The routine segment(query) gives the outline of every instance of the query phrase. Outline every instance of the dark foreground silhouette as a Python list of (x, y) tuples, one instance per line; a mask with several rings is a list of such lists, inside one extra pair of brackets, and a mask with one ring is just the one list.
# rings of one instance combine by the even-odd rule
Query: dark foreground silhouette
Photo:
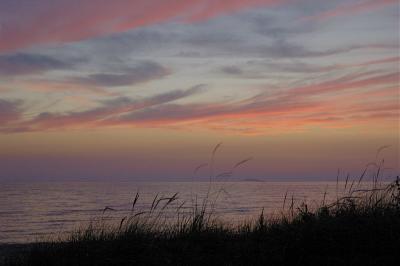
[[(128, 217), (124, 217), (118, 227), (90, 226), (84, 230), (78, 231), (62, 240), (11, 247), (4, 247), (11, 251), (4, 253), (1, 263), (5, 265), (177, 265), (399, 265), (400, 257), (400, 186), (398, 176), (396, 182), (380, 187), (375, 186), (370, 189), (350, 189), (347, 195), (330, 204), (324, 204), (311, 212), (305, 203), (295, 208), (292, 204), (286, 213), (279, 218), (268, 219), (262, 214), (254, 221), (234, 227), (219, 223), (206, 213), (207, 204), (195, 209), (194, 213), (187, 217), (180, 219), (174, 224), (161, 224), (160, 220), (140, 218), (140, 212)], [(167, 205), (174, 200), (175, 196), (165, 199)], [(155, 201), (150, 209), (156, 209), (159, 201)]]

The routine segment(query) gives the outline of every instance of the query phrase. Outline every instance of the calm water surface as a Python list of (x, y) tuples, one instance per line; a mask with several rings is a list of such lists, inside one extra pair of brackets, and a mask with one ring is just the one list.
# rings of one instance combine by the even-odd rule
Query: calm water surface
[[(185, 201), (185, 205), (189, 210), (196, 198), (199, 204), (207, 193), (209, 186), (208, 182), (130, 182), (70, 181), (66, 182), (54, 181), (50, 182), (34, 182), (30, 183), (16, 182), (10, 182), (0, 183), (0, 243), (12, 243), (36, 241), (52, 233), (67, 232), (89, 223), (95, 219), (105, 219), (118, 221), (125, 215), (130, 212), (133, 199), (138, 190), (140, 195), (136, 210), (148, 210), (155, 196), (162, 197), (171, 196), (178, 191), (179, 199), (171, 205), (170, 212), (176, 211), (177, 207)], [(215, 212), (220, 220), (233, 221), (242, 221), (260, 214), (264, 207), (264, 213), (278, 215), (282, 210), (284, 198), (287, 191), (287, 206), (293, 197), (295, 202), (305, 201), (312, 206), (320, 204), (324, 196), (324, 192), (327, 191), (326, 201), (336, 199), (336, 182), (216, 182), (212, 184), (210, 198), (214, 200), (217, 196)], [(111, 207), (113, 211), (102, 212), (106, 206)]]

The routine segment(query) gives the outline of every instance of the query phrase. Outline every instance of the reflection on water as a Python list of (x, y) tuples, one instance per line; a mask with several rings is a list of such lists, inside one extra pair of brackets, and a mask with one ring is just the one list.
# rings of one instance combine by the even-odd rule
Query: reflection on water
[[(43, 236), (53, 233), (65, 232), (86, 224), (95, 218), (101, 217), (105, 206), (111, 207), (115, 211), (107, 211), (103, 217), (110, 219), (120, 219), (130, 211), (135, 194), (139, 190), (140, 197), (137, 204), (137, 209), (148, 209), (156, 195), (163, 196), (171, 196), (178, 191), (179, 200), (173, 203), (171, 211), (185, 201), (188, 208), (197, 197), (197, 203), (201, 203), (209, 187), (208, 182), (106, 182), (92, 181), (88, 182), (78, 181), (63, 182), (35, 182), (29, 183), (11, 182), (0, 184), (0, 243), (34, 241)], [(287, 191), (287, 201), (291, 202), (292, 196), (296, 202), (307, 200), (308, 204), (316, 206), (321, 203), (326, 190), (326, 202), (336, 198), (336, 182), (216, 182), (212, 184), (211, 199), (217, 198), (215, 212), (220, 219), (227, 221), (249, 219), (260, 214), (262, 209), (268, 214), (279, 214), (282, 210), (285, 195)], [(341, 182), (340, 187), (345, 186)]]

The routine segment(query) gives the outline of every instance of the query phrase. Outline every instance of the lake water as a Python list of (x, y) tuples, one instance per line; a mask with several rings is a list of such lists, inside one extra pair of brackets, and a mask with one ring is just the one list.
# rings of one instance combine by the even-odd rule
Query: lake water
[[(140, 195), (135, 208), (136, 212), (149, 209), (155, 196), (159, 198), (170, 196), (178, 192), (178, 199), (169, 206), (166, 212), (174, 212), (185, 201), (181, 210), (190, 209), (196, 199), (200, 205), (210, 186), (208, 182), (129, 182), (71, 181), (67, 182), (53, 181), (51, 182), (33, 182), (29, 183), (17, 182), (6, 182), (0, 183), (0, 243), (15, 243), (35, 241), (52, 233), (67, 232), (87, 224), (95, 219), (105, 219), (118, 221), (131, 211), (132, 203), (137, 191)], [(255, 182), (213, 182), (209, 198), (216, 202), (215, 207), (215, 214), (219, 219), (227, 221), (241, 221), (253, 218), (261, 213), (262, 208), (267, 215), (277, 215), (282, 212), (285, 195), (287, 192), (286, 210), (290, 204), (293, 196), (295, 202), (305, 201), (311, 206), (316, 206), (322, 202), (326, 190), (326, 202), (336, 198), (337, 182)], [(102, 213), (106, 206), (113, 209)], [(339, 183), (340, 188), (345, 184)]]

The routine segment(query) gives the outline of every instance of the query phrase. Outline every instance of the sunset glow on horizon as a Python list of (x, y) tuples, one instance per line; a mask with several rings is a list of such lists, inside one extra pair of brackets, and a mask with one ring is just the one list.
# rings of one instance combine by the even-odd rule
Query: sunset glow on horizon
[[(314, 1), (310, 0), (182, 0), (170, 1), (154, 0), (140, 1), (64, 0), (16, 1), (0, 1), (0, 180), (16, 179), (58, 179), (81, 178), (159, 180), (190, 178), (196, 165), (209, 161), (212, 148), (221, 141), (223, 145), (216, 158), (216, 171), (226, 169), (248, 156), (254, 158), (234, 173), (239, 178), (303, 179), (335, 179), (339, 167), (343, 174), (359, 175), (369, 161), (385, 158), (386, 173), (398, 173), (400, 166), (399, 118), (400, 112), (399, 0)], [(199, 171), (199, 177), (207, 176), (207, 171)], [(377, 155), (377, 148), (387, 146)]]

